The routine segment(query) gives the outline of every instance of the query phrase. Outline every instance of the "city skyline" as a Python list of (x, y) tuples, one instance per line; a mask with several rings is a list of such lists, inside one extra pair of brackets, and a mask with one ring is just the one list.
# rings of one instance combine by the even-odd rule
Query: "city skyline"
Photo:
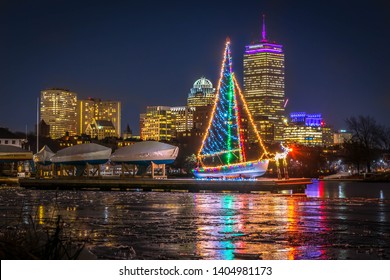
[[(236, 59), (233, 68), (242, 87), (243, 71), (242, 63), (245, 46), (261, 40), (261, 14), (266, 14), (268, 39), (283, 44), (286, 56), (286, 86), (285, 95), (289, 100), (285, 114), (296, 111), (321, 112), (326, 122), (338, 129), (345, 127), (344, 120), (352, 115), (370, 115), (380, 123), (387, 125), (390, 118), (390, 107), (389, 86), (386, 80), (390, 55), (385, 51), (388, 40), (386, 34), (390, 21), (386, 16), (386, 4), (378, 1), (369, 5), (340, 3), (333, 1), (322, 3), (275, 1), (245, 1), (236, 6), (231, 2), (202, 2), (181, 4), (175, 1), (168, 1), (151, 6), (144, 3), (124, 3), (116, 0), (109, 4), (98, 1), (79, 3), (75, 1), (37, 1), (33, 3), (20, 1), (2, 3), (0, 11), (3, 24), (0, 28), (4, 43), (0, 48), (0, 57), (3, 62), (0, 72), (3, 78), (0, 87), (1, 96), (8, 99), (0, 107), (0, 126), (8, 127), (13, 131), (34, 130), (36, 109), (35, 103), (40, 91), (53, 87), (66, 88), (79, 94), (80, 98), (96, 97), (122, 101), (122, 126), (128, 124), (138, 133), (139, 114), (148, 106), (178, 106), (186, 104), (189, 88), (198, 77), (205, 76), (215, 85), (219, 72), (220, 51), (227, 37), (231, 38), (233, 55)], [(226, 24), (221, 21), (228, 12), (234, 20)]]

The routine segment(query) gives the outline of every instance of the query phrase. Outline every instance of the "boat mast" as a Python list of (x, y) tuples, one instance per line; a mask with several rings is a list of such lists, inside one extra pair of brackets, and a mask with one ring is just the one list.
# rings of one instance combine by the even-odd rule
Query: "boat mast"
[(232, 132), (233, 118), (232, 113), (234, 89), (233, 85), (232, 74), (232, 64), (230, 52), (230, 41), (228, 41), (227, 51), (228, 61), (229, 71), (229, 75), (228, 79), (229, 83), (227, 95), (228, 99), (227, 129), (228, 133), (227, 134), (227, 152), (228, 150), (227, 157), (227, 164), (231, 164), (230, 163), (232, 155), (231, 149), (232, 151)]
[(236, 129), (237, 134), (239, 153), (239, 161), (241, 162), (245, 162), (246, 160), (246, 156), (244, 146), (244, 141), (241, 128), (241, 116), (240, 114), (238, 101), (237, 94), (237, 89), (238, 85), (236, 85), (236, 83), (234, 73), (232, 73), (232, 80), (234, 91), (234, 101), (235, 113), (237, 125), (237, 131)]
[(37, 119), (36, 118), (37, 122), (37, 126), (36, 131), (37, 137), (36, 135), (37, 139), (37, 145), (36, 150), (37, 148), (37, 154), (39, 151), (39, 96), (37, 99), (37, 117), (36, 115)]

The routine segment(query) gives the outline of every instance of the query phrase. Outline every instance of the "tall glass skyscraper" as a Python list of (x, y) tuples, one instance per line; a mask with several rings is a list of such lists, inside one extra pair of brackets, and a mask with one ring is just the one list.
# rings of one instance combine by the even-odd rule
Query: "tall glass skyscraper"
[[(284, 59), (283, 46), (275, 43), (270, 43), (266, 37), (266, 30), (263, 16), (262, 39), (259, 43), (247, 46), (244, 55), (244, 94), (250, 111), (253, 117), (258, 130), (263, 140), (267, 142), (283, 141), (283, 125), (285, 96), (284, 67)], [(255, 138), (249, 137), (252, 141)]]
[(76, 93), (63, 89), (49, 89), (41, 91), (40, 104), (40, 120), (44, 120), (46, 124), (50, 125), (50, 136), (53, 140), (61, 137), (68, 133), (71, 135), (75, 135), (77, 130), (77, 114), (76, 110), (77, 104), (77, 97)]

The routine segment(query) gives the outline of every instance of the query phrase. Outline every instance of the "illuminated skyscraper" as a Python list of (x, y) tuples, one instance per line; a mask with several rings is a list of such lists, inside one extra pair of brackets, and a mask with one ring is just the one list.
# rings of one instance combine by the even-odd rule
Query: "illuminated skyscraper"
[(175, 137), (174, 115), (172, 114), (171, 107), (165, 106), (147, 106), (146, 113), (140, 114), (140, 120), (141, 140), (149, 140), (162, 141), (160, 140), (169, 141)]
[(193, 121), (195, 109), (195, 107), (181, 106), (177, 106), (179, 107), (172, 107), (170, 108), (174, 121), (175, 131), (177, 135), (177, 133), (191, 130), (193, 127)]
[(283, 126), (285, 95), (284, 68), (284, 55), (282, 45), (270, 43), (266, 37), (266, 30), (263, 16), (262, 40), (259, 43), (247, 46), (244, 55), (244, 94), (250, 111), (253, 117), (258, 130), (261, 135), (263, 140), (268, 142), (279, 141), (283, 141)]
[(91, 98), (84, 100), (78, 100), (78, 134), (80, 135), (85, 133), (88, 125), (90, 125), (95, 121), (111, 121), (115, 128), (115, 133), (117, 137), (121, 137), (121, 102), (117, 101), (103, 100), (95, 98)]
[(55, 139), (62, 137), (67, 132), (71, 135), (75, 135), (77, 131), (77, 114), (76, 110), (77, 104), (77, 97), (76, 93), (67, 90), (61, 89), (50, 89), (41, 91), (40, 106), (40, 120), (44, 120), (46, 124), (50, 125), (50, 138)]
[(203, 77), (202, 77), (196, 81), (195, 82), (190, 90), (187, 101), (187, 104), (189, 107), (206, 106), (214, 103), (215, 95), (215, 89), (212, 84), (209, 80)]
[(168, 141), (172, 139), (177, 137), (178, 133), (188, 131), (192, 129), (193, 125), (193, 116), (195, 111), (195, 107), (180, 106), (176, 107), (160, 106), (147, 106), (146, 113), (140, 114), (140, 118), (141, 138), (144, 140), (163, 140)]

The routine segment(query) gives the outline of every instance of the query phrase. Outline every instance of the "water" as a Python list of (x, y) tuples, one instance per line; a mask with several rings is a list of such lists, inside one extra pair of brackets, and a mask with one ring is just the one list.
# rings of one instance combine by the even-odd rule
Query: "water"
[(334, 182), (315, 181), (306, 191), (307, 197), (269, 194), (191, 193), (123, 192), (67, 191), (51, 191), (27, 190), (15, 187), (0, 187), (1, 229), (23, 223), (30, 223), (29, 216), (33, 217), (36, 224), (44, 227), (60, 213), (66, 223), (65, 229), (72, 238), (85, 241), (87, 249), (101, 259), (390, 259), (390, 183)]
[(325, 198), (343, 198), (369, 198), (383, 199), (390, 199), (390, 183), (364, 182), (335, 181), (320, 181), (314, 180), (312, 184), (307, 187), (306, 193), (308, 197)]

